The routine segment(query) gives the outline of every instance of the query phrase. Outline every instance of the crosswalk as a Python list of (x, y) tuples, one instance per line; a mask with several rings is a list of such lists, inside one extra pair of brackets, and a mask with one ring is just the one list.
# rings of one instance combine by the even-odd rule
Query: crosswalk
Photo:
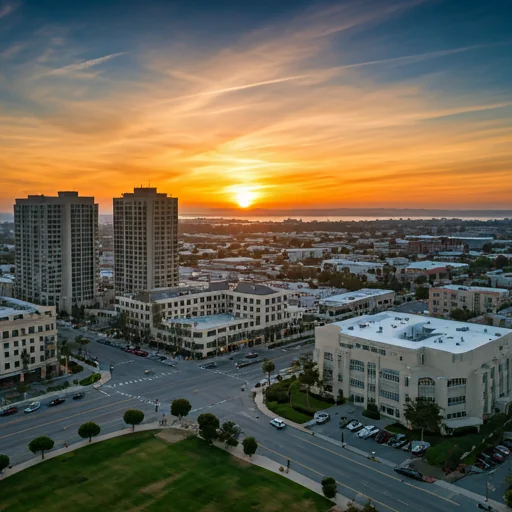
[(132, 398), (138, 400), (143, 403), (151, 405), (156, 405), (156, 401), (152, 399), (138, 395), (134, 395), (118, 391), (116, 393), (123, 396), (128, 398)]
[(151, 374), (150, 376), (139, 378), (133, 378), (124, 382), (120, 383), (105, 384), (102, 388), (118, 388), (123, 386), (127, 386), (131, 384), (135, 384), (140, 382), (151, 381), (161, 378), (166, 376), (173, 375), (178, 372), (162, 372)]

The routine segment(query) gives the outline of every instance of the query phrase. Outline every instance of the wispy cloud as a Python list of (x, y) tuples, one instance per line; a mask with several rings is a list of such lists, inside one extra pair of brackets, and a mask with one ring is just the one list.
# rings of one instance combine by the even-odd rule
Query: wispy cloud
[(8, 15), (14, 11), (18, 6), (18, 4), (16, 3), (7, 3), (3, 4), (0, 4), (0, 19)]
[(125, 55), (125, 52), (120, 52), (107, 55), (97, 58), (72, 64), (59, 68), (51, 70), (47, 74), (55, 75), (86, 71), (91, 68), (109, 61), (115, 58), (120, 56)]

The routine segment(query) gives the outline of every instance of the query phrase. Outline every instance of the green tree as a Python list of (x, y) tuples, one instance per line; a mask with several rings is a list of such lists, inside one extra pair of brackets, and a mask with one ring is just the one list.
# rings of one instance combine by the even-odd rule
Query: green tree
[(92, 441), (92, 437), (96, 437), (100, 433), (101, 429), (100, 426), (93, 422), (86, 422), (79, 427), (78, 432), (79, 436), (84, 439), (88, 438), (90, 443)]
[(258, 446), (257, 442), (254, 437), (247, 437), (242, 441), (243, 449), (244, 453), (250, 457), (256, 453)]
[(337, 493), (337, 484), (335, 479), (331, 477), (324, 477), (321, 482), (322, 487), (322, 491), (325, 497), (331, 500), (334, 499)]
[(143, 412), (138, 410), (130, 409), (125, 412), (123, 418), (125, 423), (128, 424), (132, 426), (132, 430), (134, 431), (135, 427), (135, 425), (139, 425), (143, 421), (144, 417), (144, 413)]
[(0, 454), (0, 474), (2, 473), (4, 469), (8, 468), (10, 464), (10, 459), (7, 455), (3, 454)]
[(512, 487), (509, 487), (505, 493), (504, 497), (506, 505), (509, 507), (512, 507)]
[(171, 415), (176, 416), (181, 423), (182, 418), (186, 417), (191, 410), (191, 406), (190, 402), (186, 399), (182, 398), (179, 398), (172, 401), (171, 405), (170, 410)]
[(269, 387), (270, 385), (270, 380), (271, 374), (275, 369), (275, 365), (273, 361), (269, 359), (265, 359), (262, 365), (262, 369), (263, 373), (267, 375), (268, 383)]
[(416, 398), (416, 400), (407, 400), (404, 409), (404, 415), (407, 421), (410, 422), (414, 429), (421, 429), (421, 441), (423, 441), (423, 436), (424, 430), (431, 432), (438, 432), (443, 418), (441, 414), (441, 407), (434, 401), (420, 398)]
[(474, 311), (457, 308), (450, 311), (450, 317), (454, 320), (464, 322), (474, 317), (475, 315)]
[(501, 255), (498, 255), (495, 261), (496, 270), (497, 269), (503, 269), (503, 268), (508, 266), (509, 265), (509, 261), (507, 257), (503, 255), (499, 254)]
[(79, 352), (81, 355), (84, 350), (84, 348), (88, 343), (89, 345), (90, 340), (89, 339), (84, 337), (85, 336), (79, 336), (74, 340), (80, 345)]
[(460, 463), (461, 462), (461, 458), (464, 453), (462, 449), (457, 446), (454, 446), (448, 453), (448, 455), (445, 463), (446, 467), (447, 467), (453, 471), (455, 471)]
[(29, 444), (29, 449), (32, 453), (36, 454), (37, 453), (41, 453), (42, 458), (44, 461), (44, 456), (45, 452), (51, 450), (54, 446), (54, 441), (50, 438), (46, 436), (41, 436), (32, 440)]
[(315, 363), (311, 361), (304, 361), (302, 366), (303, 372), (299, 376), (299, 380), (306, 388), (306, 396), (308, 408), (310, 405), (309, 400), (309, 396), (310, 388), (319, 382), (319, 372), (317, 367)]
[(415, 298), (418, 300), (425, 300), (429, 298), (429, 288), (422, 286), (418, 286), (415, 291)]
[(199, 431), (201, 436), (208, 444), (212, 444), (215, 439), (217, 439), (218, 435), (217, 429), (220, 427), (220, 423), (217, 417), (211, 413), (203, 413), (198, 417)]
[(226, 444), (226, 446), (237, 446), (238, 444), (237, 436), (240, 434), (240, 428), (232, 420), (227, 422), (223, 423), (221, 427), (218, 432), (218, 439)]

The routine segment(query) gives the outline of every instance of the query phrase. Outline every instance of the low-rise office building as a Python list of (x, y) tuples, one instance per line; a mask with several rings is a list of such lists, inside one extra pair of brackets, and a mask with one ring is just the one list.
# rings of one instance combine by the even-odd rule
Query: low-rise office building
[(326, 298), (319, 301), (319, 313), (331, 317), (337, 317), (356, 314), (358, 315), (378, 312), (389, 308), (393, 305), (395, 298), (395, 292), (391, 290), (369, 289), (365, 288), (357, 291), (344, 293)]
[(23, 301), (6, 297), (0, 297), (0, 331), (3, 350), (0, 353), (0, 382), (11, 385), (24, 381), (33, 382), (57, 374), (58, 370), (57, 350), (56, 306), (44, 306), (36, 305)]
[(472, 311), (476, 314), (496, 313), (499, 308), (509, 300), (510, 296), (508, 289), (493, 288), (473, 286), (446, 285), (441, 287), (431, 287), (429, 290), (429, 313), (432, 315), (448, 315), (453, 309), (462, 309)]
[(512, 357), (512, 330), (394, 312), (381, 313), (354, 318), (316, 328), (316, 336), (314, 357), (327, 390), (336, 396), (340, 391), (356, 405), (365, 407), (370, 403), (376, 404), (382, 415), (388, 416), (405, 425), (404, 407), (407, 400), (421, 398), (434, 400), (442, 408), (445, 426), (449, 428), (482, 424), (484, 419), (498, 410), (508, 412), (512, 397), (511, 361)]
[(334, 259), (324, 260), (322, 263), (322, 271), (328, 271), (347, 272), (359, 276), (365, 276), (368, 282), (376, 282), (380, 279), (382, 279), (385, 264), (381, 262), (369, 261), (359, 261), (344, 259)]
[(491, 287), (512, 289), (512, 272), (504, 272), (501, 270), (492, 271), (487, 273), (486, 276), (488, 279)]

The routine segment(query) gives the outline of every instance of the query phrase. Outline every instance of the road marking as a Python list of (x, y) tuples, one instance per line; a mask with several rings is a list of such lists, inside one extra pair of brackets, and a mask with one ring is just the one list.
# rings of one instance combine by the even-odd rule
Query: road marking
[[(65, 421), (65, 420), (86, 414), (92, 412), (103, 409), (107, 407), (112, 407), (113, 404), (109, 404), (85, 411), (63, 418), (32, 427), (9, 434), (0, 437), (0, 439), (4, 439), (18, 434), (36, 429), (40, 429), (49, 425)], [(128, 399), (117, 403), (124, 403), (133, 399), (128, 397)]]
[(107, 396), (111, 396), (109, 394), (104, 391), (103, 391), (100, 389), (96, 388), (98, 392), (99, 391), (101, 393), (102, 393)]
[(221, 404), (240, 398), (240, 396), (236, 396), (228, 399), (225, 399), (219, 402), (209, 405), (194, 409), (189, 412), (195, 412), (213, 407), (217, 405)]
[(302, 438), (299, 436), (290, 433), (291, 436), (329, 452), (366, 468), (381, 474), (395, 480), (403, 482), (404, 484), (421, 491), (429, 494), (458, 506), (460, 506), (460, 504), (454, 501), (439, 495), (431, 491), (422, 488), (389, 474), (379, 470), (373, 467), (346, 456), (317, 444)]
[[(336, 481), (338, 485), (346, 488), (360, 495), (373, 502), (383, 506), (394, 512), (400, 512), (390, 506), (383, 503), (370, 496), (366, 495), (360, 491), (346, 485), (340, 482)], [(325, 475), (303, 464), (280, 453), (270, 449), (266, 447), (260, 443), (257, 443), (260, 447), (270, 452), (289, 460), (295, 464), (305, 468), (314, 473), (321, 476), (323, 478)]]

